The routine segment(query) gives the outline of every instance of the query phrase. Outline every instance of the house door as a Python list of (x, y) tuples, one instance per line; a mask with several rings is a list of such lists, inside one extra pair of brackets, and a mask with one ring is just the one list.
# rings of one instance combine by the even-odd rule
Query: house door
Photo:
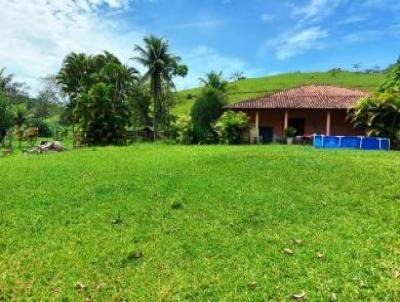
[(271, 127), (261, 127), (260, 130), (260, 135), (262, 138), (262, 142), (265, 143), (269, 143), (273, 141), (273, 128)]
[(296, 134), (297, 136), (301, 136), (305, 134), (305, 119), (299, 118), (291, 118), (293, 119), (289, 119), (289, 127), (292, 127), (296, 129), (297, 130)]

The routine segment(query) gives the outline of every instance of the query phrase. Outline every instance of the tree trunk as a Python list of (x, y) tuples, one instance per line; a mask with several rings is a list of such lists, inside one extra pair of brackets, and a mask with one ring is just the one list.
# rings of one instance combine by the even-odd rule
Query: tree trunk
[(152, 79), (151, 85), (153, 97), (153, 125), (153, 135), (154, 141), (156, 141), (158, 137), (158, 124), (159, 108), (160, 98), (161, 82), (160, 75), (156, 74), (155, 74)]
[(74, 123), (72, 123), (72, 137), (73, 149), (75, 146), (75, 130)]

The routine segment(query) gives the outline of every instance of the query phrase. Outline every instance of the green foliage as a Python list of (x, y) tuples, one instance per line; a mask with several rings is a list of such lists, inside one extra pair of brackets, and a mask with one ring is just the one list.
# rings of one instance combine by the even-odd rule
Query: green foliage
[(213, 128), (213, 125), (218, 118), (222, 115), (226, 102), (226, 98), (225, 94), (221, 91), (213, 88), (205, 88), (201, 94), (197, 99), (194, 104), (191, 113), (191, 117), (193, 125), (193, 134), (194, 142), (201, 143), (212, 143), (216, 141), (216, 135)]
[(11, 128), (15, 125), (15, 120), (16, 116), (15, 109), (9, 101), (4, 93), (0, 90), (0, 146), (2, 146), (5, 137), (7, 133), (7, 130)]
[(36, 127), (27, 127), (29, 128), (25, 129), (24, 136), (25, 138), (32, 147), (36, 142), (38, 138), (39, 134), (39, 129)]
[(114, 86), (103, 83), (98, 83), (91, 88), (88, 93), (82, 93), (78, 99), (74, 113), (77, 117), (77, 121), (84, 138), (84, 142), (91, 145), (123, 144), (124, 142), (126, 131), (126, 126), (128, 126), (130, 121), (130, 112), (128, 106), (120, 99), (115, 99), (113, 96), (113, 92)]
[(241, 112), (228, 111), (224, 112), (215, 125), (215, 131), (217, 132), (220, 142), (226, 144), (239, 144), (243, 142), (244, 135), (245, 131), (249, 129), (250, 125), (250, 118), (245, 113)]
[(193, 140), (193, 127), (191, 117), (190, 115), (181, 115), (177, 120), (175, 126), (176, 126), (177, 134), (177, 141), (182, 144), (190, 144)]
[(132, 95), (128, 99), (128, 103), (132, 113), (132, 124), (136, 127), (142, 127), (151, 124), (150, 109), (151, 101), (151, 96), (149, 87), (145, 85), (137, 85), (132, 91)]
[(209, 73), (207, 73), (205, 78), (201, 78), (199, 79), (203, 86), (204, 87), (210, 89), (214, 89), (218, 90), (222, 92), (227, 92), (229, 83), (223, 79), (222, 74), (222, 72), (218, 73), (217, 73), (213, 71)]
[(353, 109), (350, 110), (349, 117), (356, 127), (367, 130), (368, 135), (374, 136), (387, 137), (393, 140), (400, 140), (400, 93), (379, 93), (371, 97), (362, 98)]
[(22, 128), (24, 124), (28, 121), (28, 111), (25, 104), (19, 104), (15, 106), (15, 115), (16, 113), (15, 120), (15, 125), (20, 128)]
[[(127, 104), (134, 96), (139, 79), (137, 70), (124, 65), (112, 54), (108, 52), (103, 53), (95, 56), (88, 56), (84, 54), (77, 54), (73, 53), (67, 56), (64, 61), (63, 66), (57, 77), (57, 81), (61, 86), (64, 93), (69, 96), (69, 102), (66, 106), (64, 113), (60, 117), (61, 124), (78, 123), (80, 127), (80, 131), (79, 138), (82, 143), (91, 145), (118, 144), (124, 143), (125, 132), (126, 128), (130, 123), (130, 109)], [(74, 138), (79, 137), (74, 134)]]
[(47, 138), (52, 137), (53, 134), (50, 123), (43, 119), (38, 118), (34, 118), (29, 122), (29, 126), (38, 129), (38, 135), (41, 137), (45, 137)]
[[(378, 86), (383, 82), (386, 76), (382, 73), (367, 74), (341, 71), (334, 76), (329, 72), (307, 73), (292, 73), (256, 78), (249, 78), (233, 83), (228, 84), (227, 103), (231, 104), (261, 96), (278, 90), (287, 89), (303, 85), (316, 84), (322, 84), (333, 85), (370, 91), (375, 91)], [(201, 95), (202, 87), (177, 92), (177, 104), (172, 111), (176, 114), (185, 114), (190, 113), (192, 107), (197, 96)], [(231, 89), (234, 85), (236, 89)]]
[(169, 126), (169, 109), (168, 94), (165, 94), (166, 88), (169, 89), (174, 86), (173, 81), (173, 76), (179, 76), (183, 77), (187, 75), (188, 69), (186, 65), (180, 65), (180, 58), (170, 53), (168, 40), (151, 35), (143, 39), (144, 47), (137, 45), (135, 46), (135, 50), (138, 55), (134, 59), (139, 63), (144, 66), (147, 70), (144, 76), (144, 80), (150, 81), (150, 89), (153, 100), (153, 121), (154, 139), (157, 140), (159, 133), (159, 129), (168, 130)]
[(297, 130), (296, 128), (292, 127), (288, 127), (284, 129), (284, 136), (287, 138), (291, 138), (296, 136)]
[(386, 80), (381, 84), (378, 90), (380, 92), (387, 92), (391, 93), (400, 92), (400, 63), (396, 63), (390, 70)]

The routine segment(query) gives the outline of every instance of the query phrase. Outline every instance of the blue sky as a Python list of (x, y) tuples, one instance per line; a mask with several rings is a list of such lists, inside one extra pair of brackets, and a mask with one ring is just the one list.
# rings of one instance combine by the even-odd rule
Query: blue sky
[(198, 85), (198, 78), (210, 70), (223, 71), (227, 79), (233, 72), (242, 71), (249, 77), (253, 77), (295, 71), (320, 71), (336, 67), (351, 69), (354, 63), (360, 63), (363, 68), (384, 67), (395, 61), (400, 54), (400, 2), (395, 0), (193, 0), (0, 0), (0, 36), (2, 40), (0, 47), (0, 66), (5, 66), (9, 72), (16, 73), (17, 79), (25, 81), (35, 90), (40, 86), (40, 77), (57, 72), (64, 56), (71, 51), (83, 51), (89, 53), (96, 53), (106, 49), (113, 52), (126, 62), (133, 56), (133, 45), (141, 43), (142, 37), (151, 33), (167, 38), (170, 42), (172, 51), (179, 55), (189, 67), (189, 77), (176, 81), (180, 89)]

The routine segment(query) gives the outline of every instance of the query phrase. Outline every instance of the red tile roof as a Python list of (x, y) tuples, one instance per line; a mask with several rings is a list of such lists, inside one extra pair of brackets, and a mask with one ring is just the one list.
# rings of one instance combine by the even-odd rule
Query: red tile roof
[(347, 109), (353, 106), (361, 97), (365, 97), (370, 95), (369, 93), (364, 91), (326, 85), (308, 85), (272, 93), (268, 95), (250, 100), (241, 102), (227, 106), (226, 108), (235, 109)]

